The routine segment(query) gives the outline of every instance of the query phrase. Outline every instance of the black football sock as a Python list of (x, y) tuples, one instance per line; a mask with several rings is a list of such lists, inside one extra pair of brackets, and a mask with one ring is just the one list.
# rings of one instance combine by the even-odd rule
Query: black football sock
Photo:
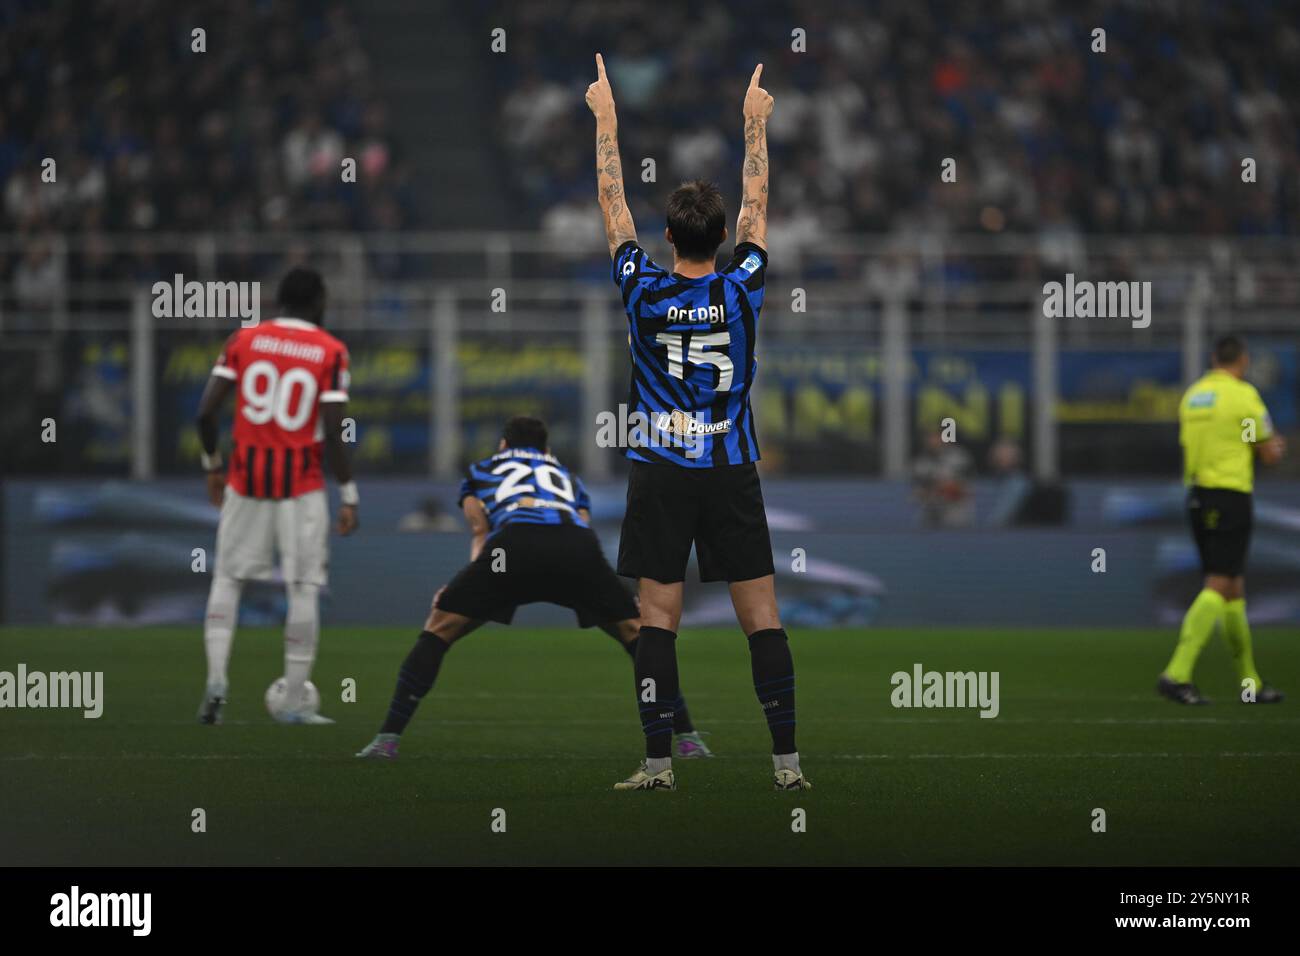
[[(685, 734), (694, 732), (693, 723), (683, 697), (680, 693), (676, 702), (673, 730), (674, 734)], [(622, 645), (635, 662), (636, 654), (637, 639), (633, 638), (632, 642)]]
[(636, 679), (637, 703), (646, 740), (646, 755), (648, 759), (664, 759), (670, 756), (676, 704), (679, 697), (678, 675), (675, 648), (676, 635), (669, 630), (642, 626), (636, 642), (634, 670)]
[(388, 713), (380, 732), (399, 734), (403, 732), (414, 714), (421, 700), (432, 688), (444, 656), (449, 648), (448, 644), (430, 632), (423, 631), (401, 667)]
[(778, 755), (795, 753), (795, 683), (793, 662), (785, 631), (781, 629), (768, 629), (755, 632), (749, 636), (752, 672), (756, 694), (766, 717), (773, 743), (773, 753)]

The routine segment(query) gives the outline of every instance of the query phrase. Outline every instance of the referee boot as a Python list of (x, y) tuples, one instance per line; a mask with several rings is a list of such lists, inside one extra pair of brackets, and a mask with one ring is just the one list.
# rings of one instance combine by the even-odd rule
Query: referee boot
[(1282, 702), (1285, 698), (1284, 693), (1268, 684), (1261, 684), (1260, 690), (1256, 694), (1253, 701), (1243, 699), (1242, 703), (1260, 703), (1269, 704)]
[(1203, 697), (1193, 683), (1179, 683), (1162, 674), (1159, 678), (1156, 689), (1160, 695), (1178, 703), (1186, 705), (1203, 705), (1211, 703), (1208, 699)]

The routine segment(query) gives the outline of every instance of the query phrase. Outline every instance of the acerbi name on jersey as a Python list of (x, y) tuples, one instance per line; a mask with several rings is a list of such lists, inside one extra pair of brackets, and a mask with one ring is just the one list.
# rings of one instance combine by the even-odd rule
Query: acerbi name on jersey
[(670, 306), (666, 315), (666, 320), (671, 323), (676, 322), (694, 324), (725, 324), (727, 320), (724, 305), (710, 305), (687, 308), (675, 306)]

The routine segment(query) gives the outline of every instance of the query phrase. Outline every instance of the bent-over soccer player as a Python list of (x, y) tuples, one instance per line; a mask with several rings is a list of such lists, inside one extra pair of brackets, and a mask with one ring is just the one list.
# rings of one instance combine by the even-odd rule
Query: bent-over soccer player
[(675, 645), (682, 610), (684, 573), (694, 543), (702, 582), (727, 581), (738, 621), (748, 639), (754, 687), (771, 733), (776, 790), (811, 789), (800, 770), (795, 741), (795, 686), (792, 656), (778, 616), (771, 545), (757, 468), (759, 453), (749, 397), (756, 368), (754, 349), (765, 275), (768, 177), (766, 126), (774, 100), (760, 85), (762, 63), (753, 72), (744, 100), (743, 192), (733, 256), (720, 272), (714, 266), (717, 250), (727, 236), (724, 204), (716, 186), (700, 181), (684, 183), (669, 196), (665, 236), (675, 255), (671, 274), (653, 262), (639, 244), (624, 192), (614, 101), (601, 54), (596, 55), (597, 80), (587, 89), (586, 101), (595, 116), (598, 190), (616, 282), (627, 310), (632, 371), (629, 410), (650, 422), (648, 440), (627, 446), (631, 466), (617, 572), (639, 580), (641, 627), (636, 652), (637, 701), (646, 742), (646, 759), (638, 770), (614, 787), (623, 790), (671, 790), (677, 787), (669, 752), (679, 684)]
[[(596, 626), (618, 640), (634, 658), (638, 642), (639, 616), (635, 600), (612, 570), (590, 525), (590, 498), (580, 479), (549, 452), (547, 427), (537, 418), (515, 417), (506, 422), (498, 453), (471, 466), (460, 490), (460, 505), (472, 534), (470, 561), (435, 597), (423, 630), (401, 668), (389, 710), (376, 738), (355, 756), (388, 760), (397, 757), (399, 737), (432, 687), (449, 646), (490, 620), (509, 625), (518, 606), (533, 603), (552, 603), (575, 610), (581, 628)], [(677, 696), (675, 723), (669, 728), (677, 734), (677, 755), (684, 758), (712, 756), (692, 724), (683, 698)]]

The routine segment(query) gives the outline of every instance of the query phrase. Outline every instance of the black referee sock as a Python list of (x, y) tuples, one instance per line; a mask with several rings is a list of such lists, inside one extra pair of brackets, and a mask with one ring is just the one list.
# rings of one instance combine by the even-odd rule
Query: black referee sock
[(636, 682), (637, 703), (646, 740), (646, 756), (650, 759), (661, 759), (670, 757), (676, 706), (679, 696), (679, 687), (675, 645), (676, 635), (669, 630), (642, 626), (636, 642), (634, 667)]
[[(676, 703), (673, 730), (673, 734), (685, 734), (694, 732), (693, 723), (684, 700), (684, 696), (679, 693)], [(631, 642), (622, 645), (635, 662), (638, 641), (635, 637)]]
[(768, 629), (755, 632), (748, 637), (751, 655), (752, 674), (757, 697), (765, 715), (773, 741), (773, 754), (795, 754), (795, 683), (793, 661), (784, 629)]
[(421, 700), (432, 688), (444, 656), (449, 648), (448, 644), (430, 632), (422, 631), (414, 647), (402, 664), (388, 713), (380, 732), (399, 734), (403, 732), (413, 716)]

